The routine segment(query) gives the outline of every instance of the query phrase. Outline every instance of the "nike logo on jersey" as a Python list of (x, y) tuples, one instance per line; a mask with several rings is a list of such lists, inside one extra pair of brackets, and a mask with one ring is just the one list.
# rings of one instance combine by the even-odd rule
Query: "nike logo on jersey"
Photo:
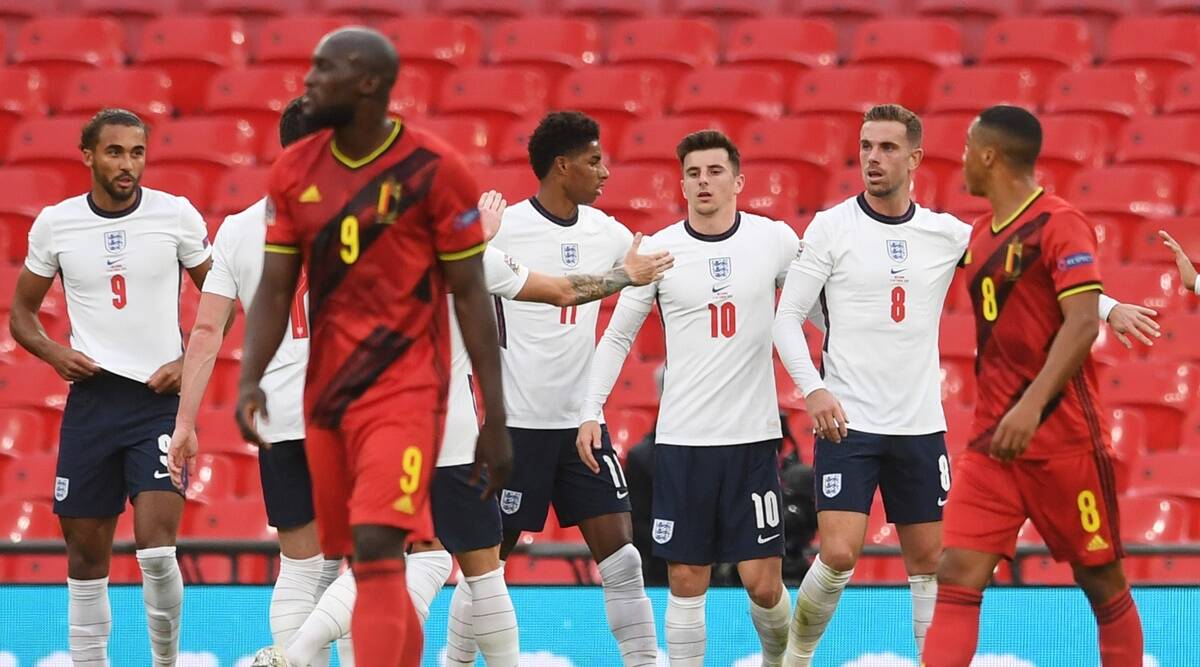
[(757, 540), (759, 544), (765, 544), (770, 542), (775, 539), (780, 537), (781, 534), (775, 534), (768, 537), (765, 537), (761, 535), (758, 535)]
[(945, 505), (948, 499), (944, 498), (938, 498), (937, 503), (938, 506), (941, 507)]
[(895, 275), (900, 273), (906, 270), (906, 268), (891, 268), (890, 270), (892, 275)]
[(121, 260), (122, 259), (119, 258), (115, 259), (107, 259), (106, 262), (109, 267), (113, 266), (121, 261)]
[(715, 293), (722, 291), (729, 288), (731, 284), (725, 284), (721, 285), (714, 285), (712, 288), (712, 292)]
[(163, 479), (169, 477), (170, 473), (166, 472), (154, 471), (154, 475), (155, 479)]

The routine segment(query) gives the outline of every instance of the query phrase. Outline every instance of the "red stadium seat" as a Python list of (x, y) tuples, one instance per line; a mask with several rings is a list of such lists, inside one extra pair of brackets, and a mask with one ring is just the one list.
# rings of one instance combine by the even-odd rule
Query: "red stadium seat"
[[(494, 164), (518, 164), (529, 165), (528, 144), (531, 136), (540, 122), (541, 118), (531, 117), (513, 124), (509, 126), (502, 136), (490, 142), (490, 148)], [(602, 125), (601, 134), (602, 141), (607, 133)]]
[(792, 114), (805, 116), (812, 115), (825, 116), (840, 123), (847, 138), (845, 154), (856, 155), (858, 150), (858, 139), (863, 113), (882, 100), (900, 100), (903, 90), (903, 80), (895, 70), (883, 67), (842, 67), (814, 70), (803, 74), (793, 88), (788, 107)]
[(1200, 314), (1190, 313), (1179, 313), (1171, 316), (1160, 318), (1161, 337), (1155, 341), (1155, 345), (1153, 349), (1153, 359), (1161, 361), (1200, 364), (1200, 348), (1195, 343), (1196, 335), (1200, 328)]
[(1181, 212), (1184, 215), (1193, 216), (1200, 215), (1200, 175), (1196, 175), (1187, 185), (1186, 189), (1183, 194), (1183, 206)]
[(1161, 317), (1183, 309), (1187, 302), (1187, 296), (1180, 284), (1178, 273), (1173, 267), (1146, 265), (1129, 265), (1131, 266), (1108, 267), (1103, 276), (1107, 292), (1112, 296), (1126, 303), (1131, 303), (1155, 309)]
[(631, 123), (621, 138), (616, 156), (622, 163), (641, 164), (651, 164), (669, 169), (679, 169), (679, 162), (675, 155), (675, 148), (680, 139), (688, 134), (705, 129), (727, 130), (718, 119), (712, 118), (684, 117), (665, 117), (663, 118), (639, 120)]
[(0, 155), (7, 155), (8, 143), (12, 130), (22, 119), (38, 117), (46, 113), (47, 107), (43, 98), (44, 88), (42, 76), (35, 70), (8, 69), (0, 68)]
[(1120, 138), (1115, 158), (1119, 163), (1162, 167), (1171, 171), (1178, 189), (1183, 189), (1200, 166), (1200, 119), (1184, 118), (1138, 118), (1127, 124)]
[(1200, 455), (1190, 452), (1161, 452), (1142, 457), (1138, 464), (1132, 483), (1131, 493), (1141, 496), (1168, 496), (1186, 500), (1195, 507), (1200, 498), (1200, 492), (1194, 483), (1200, 474)]
[(825, 186), (831, 172), (839, 169), (848, 161), (844, 149), (848, 142), (843, 127), (835, 121), (820, 117), (756, 121), (746, 126), (737, 143), (748, 163), (760, 166), (782, 167), (793, 171), (799, 180), (798, 202), (814, 211), (822, 202)]
[(689, 70), (716, 65), (718, 53), (718, 34), (714, 25), (702, 19), (658, 18), (626, 20), (614, 26), (609, 42), (608, 61), (613, 64), (645, 66), (655, 68), (663, 73), (670, 90)]
[(74, 74), (64, 92), (60, 108), (61, 113), (89, 116), (105, 107), (121, 107), (134, 112), (150, 125), (169, 118), (172, 110), (172, 82), (164, 72), (147, 69), (116, 69), (96, 70), (88, 69)]
[(1086, 169), (1077, 174), (1070, 185), (1067, 198), (1085, 213), (1113, 216), (1126, 225), (1144, 218), (1168, 217), (1174, 214), (1177, 201), (1176, 191), (1170, 173), (1160, 168), (1132, 166), (1117, 166)]
[(87, 69), (120, 66), (124, 61), (121, 26), (117, 21), (104, 17), (86, 17), (57, 16), (31, 19), (21, 26), (13, 51), (11, 60), (15, 64), (39, 69), (47, 86), (46, 99), (56, 109), (72, 74)]
[(1200, 455), (1200, 407), (1193, 407), (1185, 418), (1182, 429), (1179, 450), (1185, 452)]
[(1017, 0), (917, 0), (916, 9), (919, 15), (950, 20), (958, 24), (962, 34), (963, 56), (969, 60), (977, 60), (981, 54), (987, 29), (997, 20), (1020, 12), (1022, 3)]
[(598, 67), (594, 68), (582, 68), (568, 74), (559, 86), (556, 101), (557, 108), (580, 110), (597, 120), (605, 130), (602, 137), (608, 144), (610, 148), (615, 146), (629, 124), (639, 119), (656, 117), (660, 114), (664, 106), (666, 92), (664, 79), (660, 73), (652, 69), (639, 67)]
[(729, 19), (747, 17), (773, 16), (781, 13), (782, 5), (781, 0), (678, 0), (675, 6), (676, 11), (685, 16), (703, 16), (718, 19)]
[(1147, 425), (1144, 415), (1136, 409), (1117, 408), (1111, 410), (1110, 433), (1118, 491), (1124, 493), (1130, 487), (1132, 476), (1141, 458), (1147, 451)]
[(231, 410), (213, 407), (205, 404), (198, 413), (196, 421), (196, 432), (203, 451), (228, 457), (240, 457), (257, 461), (258, 449), (254, 446), (246, 443), (242, 437), (235, 421)]
[(1027, 69), (1008, 66), (984, 66), (968, 68), (950, 68), (943, 71), (935, 80), (931, 90), (927, 111), (932, 116), (944, 116), (956, 119), (959, 124), (969, 124), (983, 109), (996, 104), (1009, 104), (1033, 110), (1037, 105), (1036, 78)]
[(941, 377), (941, 396), (944, 403), (955, 398), (964, 405), (969, 406), (975, 404), (976, 388), (976, 378), (968, 364), (960, 362), (956, 363), (949, 360), (943, 360), (940, 371)]
[(832, 24), (826, 21), (778, 16), (746, 19), (734, 23), (724, 51), (724, 62), (743, 68), (753, 68), (777, 73), (782, 76), (785, 87), (790, 90), (799, 75), (810, 69), (835, 66), (837, 62), (837, 36)]
[(207, 504), (228, 500), (236, 497), (237, 483), (237, 473), (233, 463), (220, 455), (202, 452), (196, 458), (194, 470), (190, 473), (186, 496), (189, 501)]
[(1189, 257), (1200, 257), (1200, 218), (1176, 218), (1170, 219), (1147, 221), (1138, 226), (1131, 236), (1131, 259), (1140, 264), (1175, 266), (1174, 255), (1164, 245), (1157, 232), (1164, 229), (1180, 244)]
[(809, 198), (802, 201), (801, 180), (793, 168), (753, 164), (743, 166), (741, 172), (746, 178), (744, 187), (738, 198), (739, 209), (778, 220), (788, 221), (796, 216), (798, 210), (802, 208), (815, 212), (821, 205), (820, 192), (808, 192)]
[(427, 73), (434, 90), (440, 89), (442, 83), (449, 74), (459, 68), (474, 66), (480, 62), (483, 48), (483, 41), (480, 29), (475, 22), (465, 19), (438, 17), (411, 17), (386, 22), (379, 26), (379, 30), (392, 41), (402, 62), (402, 69), (413, 68)]
[(210, 78), (219, 71), (242, 66), (245, 61), (245, 36), (240, 20), (226, 17), (172, 16), (151, 21), (145, 26), (138, 49), (138, 64), (164, 70), (179, 85), (173, 86), (173, 96), (176, 107), (183, 113), (195, 113), (202, 109)]
[(956, 113), (943, 116), (935, 115), (922, 119), (923, 131), (922, 146), (924, 154), (917, 177), (926, 176), (935, 181), (943, 181), (953, 173), (961, 171), (966, 135), (970, 122), (965, 116)]
[(970, 194), (966, 187), (962, 172), (954, 172), (940, 185), (939, 192), (940, 210), (950, 213), (961, 220), (969, 222), (980, 216), (991, 212), (988, 200)]
[(678, 212), (678, 192), (679, 172), (655, 166), (635, 165), (626, 165), (613, 170), (605, 184), (603, 193), (596, 205), (619, 220), (633, 232), (653, 233), (664, 220), (673, 216)]
[(804, 17), (817, 18), (831, 22), (835, 26), (838, 36), (838, 51), (841, 56), (848, 56), (851, 51), (852, 43), (858, 27), (867, 20), (902, 14), (900, 1), (896, 0), (806, 0), (802, 3), (796, 3)]
[(632, 408), (657, 409), (658, 403), (658, 391), (655, 375), (660, 365), (656, 362), (644, 361), (637, 361), (630, 359), (625, 363), (621, 373), (618, 378), (608, 403), (609, 408)]
[(745, 70), (733, 67), (697, 70), (685, 76), (676, 87), (672, 107), (673, 115), (694, 116), (718, 119), (735, 134), (748, 122), (758, 119), (778, 119), (783, 111), (783, 82), (779, 75), (758, 70)]
[(524, 16), (535, 16), (541, 12), (543, 2), (539, 0), (439, 0), (437, 9), (441, 12), (458, 15), (469, 15), (490, 18), (516, 18)]
[(627, 19), (659, 14), (661, 7), (659, 0), (558, 0), (557, 5), (559, 13), (570, 16), (582, 16), (600, 20)]
[(1094, 228), (1099, 246), (1099, 260), (1102, 266), (1102, 274), (1105, 267), (1129, 260), (1133, 236), (1136, 229), (1127, 226), (1120, 221), (1103, 215), (1094, 215), (1087, 218)]
[(222, 216), (240, 212), (266, 195), (269, 167), (263, 166), (255, 167), (236, 167), (226, 170), (216, 183), (213, 198), (209, 209), (213, 214)]
[[(1136, 360), (1137, 352), (1125, 347), (1112, 332), (1108, 326), (1102, 326), (1091, 349), (1091, 356), (1096, 363), (1105, 366), (1114, 366)], [(1103, 273), (1103, 266), (1101, 275), (1108, 275)]]
[(1089, 117), (1067, 116), (1042, 116), (1043, 141), (1042, 150), (1038, 158), (1038, 168), (1053, 173), (1057, 183), (1067, 184), (1081, 168), (1103, 166), (1106, 150), (1106, 136), (1104, 123)]
[(974, 416), (974, 406), (965, 406), (956, 401), (950, 401), (943, 404), (944, 412), (947, 424), (946, 443), (949, 456), (953, 460), (955, 456), (965, 451), (972, 432)]
[(1176, 362), (1148, 362), (1131, 362), (1108, 370), (1101, 374), (1100, 385), (1101, 396), (1110, 405), (1136, 408), (1144, 414), (1148, 422), (1154, 424), (1153, 432), (1146, 443), (1149, 450), (1172, 449), (1179, 443), (1183, 418), (1194, 403), (1198, 373), (1194, 367)]
[(939, 328), (939, 346), (942, 358), (974, 363), (976, 355), (976, 329), (973, 315), (967, 314), (956, 315), (944, 314), (941, 318)]
[(303, 11), (305, 3), (301, 0), (198, 0), (199, 9), (211, 14), (234, 15), (250, 18), (258, 18), (276, 16)]
[(492, 35), (489, 61), (499, 65), (529, 67), (540, 71), (553, 88), (572, 69), (594, 65), (600, 60), (600, 36), (597, 27), (589, 21), (581, 19), (550, 17), (539, 17), (505, 21), (499, 24)]
[(153, 155), (156, 165), (172, 164), (191, 167), (199, 171), (208, 182), (215, 182), (228, 167), (252, 164), (254, 160), (256, 137), (249, 123), (228, 118), (190, 118), (163, 124), (152, 133), (149, 154)]
[(1200, 61), (1200, 18), (1193, 16), (1165, 17), (1131, 16), (1118, 21), (1112, 28), (1107, 60), (1110, 64), (1143, 68), (1149, 71), (1160, 87), (1165, 87), (1170, 77), (1194, 68)]
[(1171, 78), (1170, 82), (1165, 91), (1162, 106), (1162, 113), (1166, 115), (1196, 117), (1200, 117), (1200, 69), (1191, 69), (1183, 72)]
[(1026, 67), (1034, 72), (1038, 83), (1043, 86), (1055, 75), (1065, 71), (1079, 70), (1091, 64), (1093, 60), (1092, 38), (1085, 23), (1074, 18), (1052, 18), (1020, 17), (998, 20), (989, 27), (985, 39), (981, 60), (983, 64)]
[(606, 424), (614, 447), (619, 457), (623, 460), (628, 450), (640, 443), (644, 437), (655, 430), (655, 415), (652, 411), (631, 409), (611, 410), (606, 416)]
[(1050, 87), (1044, 109), (1047, 113), (1070, 113), (1076, 116), (1087, 116), (1104, 122), (1109, 132), (1116, 135), (1133, 115), (1153, 113), (1154, 104), (1153, 90), (1144, 71), (1128, 68), (1104, 68), (1065, 73), (1056, 79)]
[[(62, 537), (58, 519), (53, 513), (50, 503), (17, 500), (0, 501), (0, 533), (8, 542), (17, 543), (40, 540), (61, 541)], [(66, 556), (57, 554), (38, 555), (8, 555), (0, 562), (0, 580), (24, 584), (37, 583), (48, 583), (59, 584), (67, 578)]]
[(418, 17), (429, 9), (428, 0), (317, 0), (315, 8), (326, 14), (336, 15), (341, 19), (363, 25), (375, 25), (384, 20), (401, 16)]
[(0, 408), (0, 456), (19, 457), (49, 453), (57, 440), (58, 434), (50, 432), (50, 426), (38, 410), (19, 408)]
[[(44, 207), (58, 202), (76, 192), (68, 190), (65, 182), (58, 172), (41, 167), (11, 167), (0, 170), (0, 178), (5, 185), (6, 191), (0, 202), (0, 256), (11, 262), (23, 262), (26, 256), (28, 232), (34, 220)], [(75, 169), (85, 171), (78, 164)]]
[(311, 63), (312, 55), (318, 42), (323, 36), (340, 27), (346, 25), (347, 21), (329, 16), (301, 15), (285, 16), (268, 20), (263, 26), (258, 39), (254, 59), (257, 64), (284, 66), (307, 69)]
[(155, 165), (145, 170), (141, 183), (147, 187), (187, 198), (195, 208), (201, 211), (208, 211), (211, 200), (211, 181), (206, 181), (202, 173), (192, 168), (179, 166), (163, 165)]
[(267, 143), (277, 144), (279, 118), (287, 104), (303, 92), (302, 72), (288, 67), (263, 67), (223, 71), (217, 74), (209, 81), (205, 104), (206, 116), (242, 119), (249, 121), (254, 128), (255, 134)]
[(1186, 15), (1194, 13), (1200, 8), (1200, 3), (1195, 0), (1154, 0), (1150, 3), (1155, 12), (1162, 15), (1170, 15), (1181, 14)]
[(662, 362), (666, 356), (665, 330), (662, 324), (657, 308), (651, 310), (633, 343), (633, 350), (639, 360), (647, 361)]
[(83, 166), (79, 143), (83, 122), (75, 118), (36, 118), (24, 121), (14, 127), (10, 136), (6, 164), (11, 166), (44, 167), (54, 170), (61, 177), (68, 191), (81, 193), (90, 189), (91, 177), (89, 170)]
[(405, 118), (411, 118), (415, 116), (428, 116), (434, 95), (434, 89), (429, 73), (420, 69), (401, 68), (396, 84), (392, 88), (389, 104), (389, 113)]
[(939, 19), (893, 18), (865, 22), (857, 31), (851, 61), (858, 66), (886, 66), (899, 71), (905, 83), (905, 89), (900, 101), (910, 108), (920, 110), (925, 108), (931, 83), (939, 71), (962, 64), (962, 41), (960, 32), (954, 23)]
[(539, 184), (531, 168), (527, 165), (506, 165), (476, 170), (477, 181), (483, 191), (495, 190), (503, 194), (510, 205), (528, 198), (536, 193)]
[(273, 531), (268, 527), (264, 505), (261, 500), (255, 499), (242, 500), (228, 499), (220, 502), (215, 502), (205, 505), (193, 505), (185, 512), (181, 534), (196, 538), (239, 539), (269, 540), (274, 538)]
[(427, 118), (414, 124), (419, 128), (432, 133), (455, 148), (469, 164), (486, 165), (491, 163), (491, 141), (487, 123), (479, 118), (465, 117)]
[(511, 124), (525, 117), (540, 115), (546, 107), (547, 95), (547, 85), (544, 77), (538, 71), (525, 68), (494, 67), (461, 69), (450, 74), (442, 85), (437, 111), (442, 115), (469, 115), (483, 119), (488, 125), (490, 133), (498, 135)]
[(49, 501), (53, 499), (55, 483), (55, 473), (57, 462), (57, 453), (42, 453), (25, 456), (5, 462), (0, 470), (3, 476), (0, 486), (0, 494), (3, 498), (12, 499)]

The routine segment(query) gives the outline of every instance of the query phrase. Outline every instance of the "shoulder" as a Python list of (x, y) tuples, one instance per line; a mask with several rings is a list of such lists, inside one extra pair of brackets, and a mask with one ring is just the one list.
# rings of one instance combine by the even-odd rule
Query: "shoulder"
[(965, 239), (970, 236), (972, 225), (949, 213), (934, 211), (923, 207), (918, 204), (915, 209), (914, 220), (918, 221), (921, 226), (942, 234), (947, 235), (956, 240)]
[(79, 195), (48, 206), (44, 207), (37, 216), (35, 222), (41, 225), (52, 225), (59, 221), (77, 216), (85, 213), (90, 215), (90, 210), (87, 204), (86, 195)]
[(180, 212), (186, 212), (195, 211), (195, 207), (186, 197), (142, 186), (142, 200), (140, 207), (148, 213), (156, 213), (165, 211)]
[(599, 209), (586, 205), (578, 206), (580, 220), (586, 224), (601, 230), (613, 236), (618, 240), (626, 242), (632, 239), (633, 233), (623, 224), (612, 216)]
[(226, 216), (217, 232), (214, 244), (220, 245), (226, 240), (231, 243), (246, 236), (256, 229), (265, 229), (266, 199), (264, 198), (259, 200), (245, 210)]
[(323, 155), (328, 155), (332, 161), (332, 155), (326, 148), (332, 134), (332, 130), (321, 130), (297, 141), (283, 150), (271, 167), (270, 183), (272, 187), (279, 188), (290, 186), (303, 174), (309, 171), (312, 165)]

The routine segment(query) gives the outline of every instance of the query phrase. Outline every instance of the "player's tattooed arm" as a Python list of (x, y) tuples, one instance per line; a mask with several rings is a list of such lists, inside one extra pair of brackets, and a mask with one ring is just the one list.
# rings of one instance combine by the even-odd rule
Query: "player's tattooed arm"
[(585, 303), (606, 297), (634, 283), (622, 265), (613, 269), (609, 273), (602, 275), (570, 275), (565, 277), (570, 284), (571, 296), (569, 305), (575, 305)]
[(645, 255), (639, 253), (642, 235), (638, 233), (622, 263), (605, 274), (574, 274), (557, 277), (531, 272), (524, 286), (515, 300), (546, 303), (563, 307), (583, 304), (604, 298), (620, 291), (625, 287), (646, 285), (661, 278), (664, 272), (673, 267), (673, 256), (665, 250)]

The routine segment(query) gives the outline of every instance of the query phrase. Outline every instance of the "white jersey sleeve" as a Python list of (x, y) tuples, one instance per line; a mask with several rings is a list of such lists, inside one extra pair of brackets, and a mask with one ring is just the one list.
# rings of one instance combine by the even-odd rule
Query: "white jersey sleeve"
[(597, 347), (589, 372), (586, 385), (586, 392), (580, 414), (580, 423), (588, 421), (604, 422), (602, 410), (618, 377), (634, 341), (652, 306), (655, 290), (655, 283), (644, 286), (631, 288), (621, 294), (611, 319)]
[(213, 242), (212, 258), (213, 263), (205, 279), (202, 291), (231, 299), (237, 299), (239, 294), (238, 278), (232, 263), (237, 254), (238, 234), (228, 223), (235, 216), (228, 216), (217, 233)]
[(781, 360), (796, 384), (805, 396), (826, 386), (812, 361), (803, 327), (803, 323), (815, 306), (832, 270), (832, 261), (829, 250), (831, 230), (827, 227), (828, 216), (818, 213), (807, 229), (800, 250), (791, 263), (775, 317), (774, 338)]
[(184, 267), (189, 269), (198, 266), (210, 257), (210, 250), (206, 225), (202, 216), (186, 198), (178, 197), (180, 218), (179, 235), (177, 249), (177, 256), (179, 261)]
[(529, 269), (507, 254), (489, 245), (483, 255), (485, 283), (488, 292), (492, 294), (509, 300), (514, 299), (524, 286), (530, 275)]
[(44, 209), (36, 218), (28, 235), (28, 248), (25, 266), (33, 273), (44, 278), (52, 278), (59, 272), (59, 267), (57, 253), (54, 247), (52, 222)]

